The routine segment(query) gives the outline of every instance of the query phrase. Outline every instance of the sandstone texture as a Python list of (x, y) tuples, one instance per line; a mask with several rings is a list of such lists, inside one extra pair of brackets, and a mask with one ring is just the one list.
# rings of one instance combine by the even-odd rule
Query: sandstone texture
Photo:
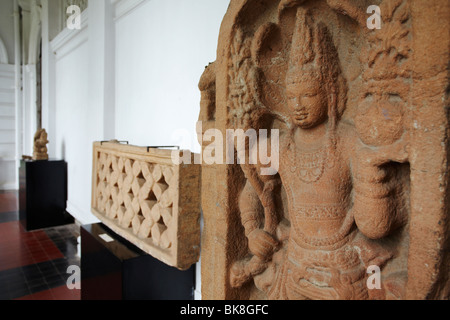
[(172, 151), (124, 145), (116, 142), (95, 142), (93, 151), (92, 212), (97, 217), (108, 227), (144, 251), (165, 263), (181, 270), (185, 270), (198, 261), (200, 252), (200, 181), (201, 175), (200, 166), (185, 164), (175, 165), (172, 159)]
[[(279, 154), (278, 172), (273, 175), (262, 175), (260, 169), (268, 164), (260, 159), (258, 163), (202, 164), (201, 201), (205, 224), (202, 236), (202, 298), (210, 299), (448, 299), (450, 295), (450, 220), (449, 155), (450, 116), (449, 95), (450, 2), (437, 0), (232, 0), (221, 27), (216, 61), (207, 67), (199, 85), (202, 94), (199, 137), (213, 127), (225, 136), (228, 129), (256, 130), (267, 129), (270, 135), (277, 130), (280, 144), (268, 149)], [(371, 28), (370, 21), (377, 18), (368, 8), (374, 4), (379, 10), (379, 28)], [(380, 288), (370, 286), (374, 272), (380, 271)], [(203, 149), (210, 147), (211, 141), (203, 141)], [(256, 147), (247, 142), (246, 151)], [(269, 141), (259, 136), (259, 143)]]
[(35, 133), (34, 140), (33, 156), (32, 159), (35, 160), (49, 160), (47, 145), (49, 142), (47, 133), (45, 129), (40, 129)]

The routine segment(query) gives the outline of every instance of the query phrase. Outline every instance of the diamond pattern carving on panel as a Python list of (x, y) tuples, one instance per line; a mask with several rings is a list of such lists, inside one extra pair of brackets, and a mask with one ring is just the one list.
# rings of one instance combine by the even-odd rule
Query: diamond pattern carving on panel
[(145, 239), (151, 238), (154, 244), (165, 249), (170, 248), (171, 242), (169, 235), (172, 229), (171, 225), (172, 211), (172, 203), (170, 193), (174, 194), (173, 187), (176, 183), (175, 175), (170, 167), (127, 159), (99, 152), (97, 197), (100, 201), (98, 208), (109, 218), (116, 221), (122, 228), (132, 228), (133, 233), (140, 238)]
[[(171, 161), (171, 151), (163, 150), (149, 150), (142, 148), (112, 143), (99, 144), (95, 143), (94, 147), (93, 206), (93, 212), (100, 220), (119, 234), (145, 251), (166, 263), (184, 270), (198, 260), (200, 235), (198, 220), (200, 212), (199, 193), (199, 173), (199, 167), (195, 165), (183, 167), (174, 165)], [(183, 173), (187, 173), (186, 183), (183, 185)], [(188, 199), (185, 204), (181, 199)]]

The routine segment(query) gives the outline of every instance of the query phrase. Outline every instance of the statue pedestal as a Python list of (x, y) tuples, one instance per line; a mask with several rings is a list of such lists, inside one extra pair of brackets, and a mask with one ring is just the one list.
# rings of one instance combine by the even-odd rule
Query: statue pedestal
[(20, 220), (25, 229), (28, 231), (52, 227), (73, 223), (74, 219), (66, 212), (67, 190), (67, 162), (60, 160), (53, 160), (49, 161), (22, 161), (19, 171), (20, 182), (19, 201), (19, 214)]
[(181, 271), (163, 263), (144, 252), (100, 223), (80, 227), (81, 239), (81, 300), (193, 300), (195, 278), (195, 265), (190, 267), (187, 271)]

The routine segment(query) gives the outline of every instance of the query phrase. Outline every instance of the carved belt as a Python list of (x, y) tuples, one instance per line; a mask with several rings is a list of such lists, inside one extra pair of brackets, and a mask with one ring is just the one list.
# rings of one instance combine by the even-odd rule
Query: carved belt
[[(291, 236), (297, 240), (299, 240), (306, 245), (312, 247), (329, 247), (332, 249), (336, 249), (345, 244), (354, 224), (353, 216), (349, 215), (345, 216), (346, 212), (341, 207), (335, 206), (314, 206), (309, 207), (303, 206), (294, 207), (294, 210), (290, 210), (290, 220), (294, 227), (291, 231)], [(307, 236), (302, 231), (302, 220), (321, 221), (331, 221), (335, 220), (337, 221), (344, 219), (340, 228), (335, 234), (326, 238)]]
[(290, 273), (288, 275), (287, 288), (293, 298), (297, 295), (304, 296), (313, 299), (362, 299), (368, 294), (363, 280), (365, 279), (365, 270), (359, 259), (359, 254), (351, 246), (347, 245), (335, 251), (317, 251), (301, 248), (294, 250), (290, 247), (288, 256)]
[(286, 286), (288, 297), (291, 299), (300, 299), (303, 297), (316, 300), (345, 300), (356, 299), (358, 300), (367, 299), (368, 295), (367, 287), (365, 286), (364, 271), (354, 270), (341, 273), (337, 272), (333, 274), (323, 276), (320, 279), (320, 271), (310, 271), (309, 276), (303, 276), (294, 272), (288, 275)]
[[(299, 267), (305, 264), (312, 263), (318, 266), (335, 268), (341, 270), (348, 270), (361, 264), (359, 253), (350, 245), (345, 245), (335, 250), (312, 250), (299, 246), (292, 238), (289, 242), (288, 251), (288, 258), (291, 263)], [(352, 235), (356, 235), (355, 231)]]
[(293, 213), (295, 217), (314, 220), (324, 220), (341, 219), (346, 215), (346, 210), (342, 208), (342, 204), (338, 204), (336, 205), (325, 205), (327, 206), (322, 205), (300, 206), (293, 207)]

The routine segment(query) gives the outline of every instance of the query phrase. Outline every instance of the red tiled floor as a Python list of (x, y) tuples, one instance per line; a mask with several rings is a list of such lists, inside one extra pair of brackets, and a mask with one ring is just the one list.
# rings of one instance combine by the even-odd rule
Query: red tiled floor
[(17, 299), (15, 300), (41, 300), (39, 301), (46, 300), (54, 300), (54, 297), (52, 293), (52, 289), (48, 290), (25, 296)]
[(81, 291), (76, 289), (72, 290), (68, 289), (67, 286), (62, 286), (56, 288), (44, 291), (30, 295), (22, 297), (15, 300), (58, 300), (62, 301), (63, 300), (80, 300), (81, 296)]
[(25, 300), (81, 300), (80, 290), (69, 290), (65, 284), (67, 275), (66, 270), (69, 265), (79, 265), (79, 259), (76, 254), (76, 241), (77, 235), (76, 226), (71, 226), (27, 232), (19, 222), (17, 192), (0, 192), (0, 300), (10, 300), (19, 298)]
[(81, 298), (81, 290), (74, 289), (72, 290), (68, 289), (67, 286), (63, 286), (53, 289), (51, 289), (52, 293), (55, 298), (55, 300), (80, 300)]
[(0, 194), (0, 212), (10, 212), (17, 211), (18, 209), (17, 197), (17, 193), (15, 192), (6, 192)]
[(56, 259), (63, 258), (63, 255), (51, 240), (45, 233), (44, 231), (26, 232), (19, 221), (0, 224), (0, 271), (5, 270)]

